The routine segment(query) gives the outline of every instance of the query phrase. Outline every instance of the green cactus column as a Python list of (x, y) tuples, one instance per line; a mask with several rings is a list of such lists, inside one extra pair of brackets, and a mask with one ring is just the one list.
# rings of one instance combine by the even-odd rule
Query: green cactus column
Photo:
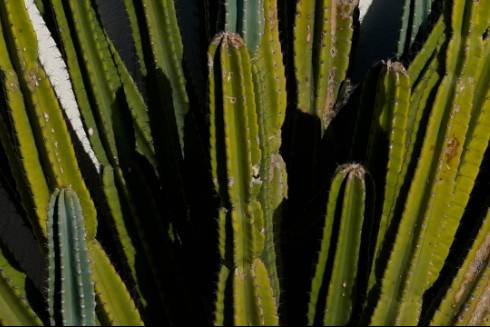
[(40, 320), (30, 307), (27, 301), (27, 294), (25, 290), (26, 275), (20, 272), (11, 265), (5, 256), (2, 249), (0, 249), (0, 324), (3, 326), (42, 326), (42, 322)]
[(445, 9), (451, 20), (451, 38), (447, 47), (445, 68), (446, 74), (440, 85), (433, 105), (416, 171), (408, 196), (395, 243), (382, 283), (381, 296), (371, 322), (376, 325), (397, 324), (415, 324), (419, 321), (424, 295), (437, 279), (446, 259), (476, 180), (490, 136), (487, 129), (490, 122), (488, 114), (488, 53), (483, 39), (490, 20), (490, 11), (486, 2), (458, 0), (446, 3)]
[(322, 128), (325, 131), (336, 114), (335, 106), (342, 82), (346, 79), (349, 66), (352, 43), (354, 12), (358, 6), (359, 0), (299, 0), (297, 2), (294, 32), (294, 64), (298, 89), (298, 109), (303, 112), (317, 116), (321, 122)]
[(288, 194), (288, 186), (286, 166), (280, 152), (282, 137), (282, 127), (285, 118), (287, 102), (285, 71), (281, 46), (279, 38), (279, 24), (277, 14), (277, 0), (265, 0), (263, 12), (265, 19), (264, 30), (260, 44), (252, 56), (253, 76), (259, 127), (260, 144), (262, 156), (260, 174), (262, 181), (262, 187), (260, 198), (264, 214), (264, 226), (266, 237), (265, 247), (262, 258), (269, 272), (277, 304), (280, 304), (280, 287), (277, 264), (276, 245), (280, 243), (276, 236), (281, 217), (281, 204)]
[[(385, 174), (385, 185), (377, 185), (380, 208), (380, 217), (374, 256), (375, 261), (379, 258), (386, 234), (395, 214), (395, 210), (400, 191), (405, 179), (411, 154), (408, 144), (413, 144), (411, 132), (415, 126), (409, 125), (409, 118), (411, 114), (410, 98), (411, 100), (410, 78), (402, 63), (390, 61), (384, 64), (380, 72), (375, 103), (375, 109), (368, 142), (367, 159), (369, 169), (374, 175), (376, 180), (383, 180)], [(371, 273), (370, 289), (374, 286), (375, 278), (374, 269)], [(417, 110), (418, 106), (412, 109)]]
[[(264, 215), (259, 199), (262, 182), (260, 175), (261, 156), (259, 130), (250, 57), (243, 40), (238, 34), (224, 33), (216, 37), (211, 44), (209, 52), (210, 78), (210, 138), (212, 169), (215, 188), (220, 197), (222, 206), (219, 217), (220, 251), (223, 262), (218, 287), (216, 310), (216, 324), (253, 325), (278, 325), (278, 320), (276, 304), (267, 269), (260, 257), (263, 253), (265, 244)], [(231, 322), (227, 320), (225, 312), (233, 311)]]
[(5, 33), (10, 43), (12, 57), (20, 77), (20, 84), (27, 104), (27, 109), (36, 135), (44, 142), (38, 142), (38, 147), (43, 159), (43, 167), (51, 185), (57, 187), (64, 187), (71, 186), (79, 195), (87, 225), (87, 232), (90, 239), (94, 239), (96, 231), (96, 210), (79, 168), (70, 136), (57, 98), (45, 71), (41, 66), (38, 59), (37, 38), (35, 34), (23, 1), (9, 1), (2, 1), (1, 8), (2, 22), (9, 26)]
[(437, 326), (448, 325), (482, 325), (486, 316), (490, 315), (490, 305), (489, 301), (490, 285), (490, 211), (489, 211), (477, 237), (466, 257), (465, 261), (457, 274), (432, 320), (431, 325)]
[[(349, 323), (352, 314), (354, 299), (354, 293), (357, 279), (358, 265), (360, 258), (362, 229), (365, 221), (366, 193), (366, 172), (362, 166), (355, 164), (350, 164), (339, 168), (332, 182), (329, 195), (321, 248), (315, 273), (312, 283), (308, 313), (308, 325), (345, 325)], [(327, 298), (323, 302), (322, 297)]]
[(49, 276), (49, 295), (48, 299), (52, 325), (75, 326), (95, 326), (95, 294), (87, 243), (82, 210), (76, 193), (71, 190), (57, 190), (52, 196), (49, 209), (48, 218)]

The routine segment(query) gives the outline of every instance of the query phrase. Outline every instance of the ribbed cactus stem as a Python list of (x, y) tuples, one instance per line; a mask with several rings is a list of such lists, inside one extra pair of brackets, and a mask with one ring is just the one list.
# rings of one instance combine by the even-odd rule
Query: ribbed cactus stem
[[(339, 168), (331, 184), (320, 252), (312, 285), (308, 313), (308, 325), (315, 325), (319, 323), (323, 325), (345, 325), (349, 323), (352, 314), (354, 299), (354, 294), (360, 257), (362, 232), (365, 220), (366, 194), (366, 173), (364, 168), (357, 164), (349, 164)], [(332, 267), (326, 267), (329, 262)], [(327, 299), (322, 302), (321, 297)], [(334, 229), (335, 225), (339, 229)]]
[(225, 30), (228, 32), (240, 34), (252, 55), (254, 54), (261, 43), (264, 30), (265, 21), (264, 10), (264, 0), (225, 0)]
[[(430, 324), (436, 326), (449, 325), (482, 325), (484, 316), (490, 313), (490, 298), (487, 294), (489, 286), (490, 256), (490, 210), (486, 217), (478, 235), (466, 257), (466, 259), (452, 283)], [(480, 303), (484, 304), (486, 300), (486, 305), (480, 305)]]
[(71, 137), (60, 106), (59, 101), (45, 70), (39, 62), (38, 41), (24, 2), (7, 0), (0, 3), (0, 10), (5, 28), (4, 32), (10, 41), (10, 54), (20, 78), (20, 83), (32, 128), (39, 137), (36, 139), (42, 162), (42, 167), (49, 180), (52, 189), (59, 187), (70, 187), (77, 192), (84, 211), (88, 238), (94, 240), (97, 227), (95, 207), (81, 173), (77, 160)]
[(280, 304), (280, 288), (277, 264), (276, 245), (280, 243), (277, 237), (277, 226), (280, 222), (282, 201), (287, 197), (288, 188), (286, 165), (280, 153), (281, 142), (282, 138), (281, 129), (284, 122), (287, 102), (285, 68), (283, 62), (282, 50), (279, 38), (279, 26), (276, 0), (264, 0), (264, 8), (265, 22), (264, 33), (259, 46), (252, 60), (253, 70), (254, 89), (256, 98), (259, 129), (260, 144), (262, 155), (260, 174), (263, 182), (260, 197), (261, 204), (264, 212), (264, 227), (266, 236), (264, 253), (262, 257), (269, 273), (277, 304)]
[[(260, 191), (263, 183), (260, 174), (261, 150), (252, 72), (249, 54), (243, 40), (237, 33), (222, 33), (213, 40), (209, 50), (210, 114), (210, 136), (212, 168), (215, 188), (221, 199), (220, 224), (220, 248), (223, 262), (230, 271), (229, 277), (222, 268), (218, 291), (223, 292), (226, 288), (224, 278), (231, 278), (233, 287), (232, 299), (228, 299), (221, 293), (217, 295), (216, 322), (221, 322), (239, 325), (278, 325), (278, 320), (276, 304), (267, 269), (260, 258), (264, 250), (265, 236), (263, 210), (259, 200)], [(233, 322), (225, 321), (224, 313), (230, 309), (233, 313)], [(232, 250), (230, 254), (226, 249), (229, 245)]]
[(52, 323), (68, 326), (95, 326), (95, 295), (84, 224), (83, 215), (78, 198), (72, 190), (61, 190), (54, 193), (50, 205), (48, 223), (49, 256), (50, 260), (49, 266), (49, 297), (51, 319)]
[[(183, 54), (183, 48), (180, 31), (177, 22), (174, 2), (170, 0), (143, 0), (142, 2), (151, 44), (156, 73), (164, 73), (166, 77), (169, 81), (172, 89), (172, 96), (174, 108), (174, 115), (179, 136), (182, 153), (184, 148), (184, 134), (185, 118), (189, 109), (189, 100), (186, 89), (186, 83), (182, 66)], [(159, 87), (164, 88), (163, 82)]]
[(323, 130), (326, 130), (332, 120), (337, 114), (335, 106), (342, 83), (346, 78), (349, 65), (352, 44), (354, 12), (358, 5), (360, 0), (334, 0), (330, 1), (301, 0), (297, 1), (294, 33), (294, 64), (298, 89), (298, 110), (318, 117), (322, 125)]
[[(26, 185), (22, 188), (19, 188), (19, 192), (22, 198), (22, 204), (32, 220), (32, 224), (36, 230), (40, 230), (42, 234), (46, 234), (46, 214), (48, 206), (50, 194), (47, 180), (44, 174), (41, 163), (40, 152), (37, 146), (32, 126), (29, 120), (28, 114), (22, 93), (19, 80), (9, 55), (6, 41), (4, 37), (3, 29), (0, 23), (0, 82), (6, 106), (4, 109), (8, 114), (8, 124), (6, 118), (4, 129), (5, 136), (2, 137), (2, 142), (10, 163), (13, 170), (17, 167), (19, 172), (15, 174), (14, 178), (19, 185)], [(8, 151), (9, 147), (13, 148), (17, 145), (17, 150)], [(20, 156), (21, 160), (16, 156)]]
[(417, 324), (421, 312), (424, 294), (433, 285), (441, 271), (454, 239), (455, 235), (471, 193), (488, 144), (488, 133), (476, 134), (476, 130), (489, 123), (486, 105), (477, 105), (487, 97), (488, 85), (484, 72), (487, 64), (487, 58), (483, 54), (483, 31), (490, 17), (490, 12), (486, 11), (482, 18), (481, 2), (457, 0), (445, 3), (451, 14), (451, 23), (452, 37), (447, 47), (446, 74), (438, 90), (429, 120), (419, 161), (406, 203), (399, 229), (398, 234), (382, 284), (381, 297), (372, 319), (372, 324)]
[(31, 308), (26, 298), (27, 294), (24, 286), (26, 282), (26, 275), (15, 268), (11, 265), (5, 256), (2, 249), (0, 249), (0, 324), (3, 326), (40, 326), (43, 324)]
[[(381, 219), (380, 218), (374, 258), (378, 259), (380, 252), (385, 240), (386, 233), (394, 217), (397, 203), (407, 170), (411, 154), (406, 144), (411, 144), (411, 132), (414, 126), (409, 126), (409, 117), (411, 109), (410, 103), (411, 95), (409, 76), (402, 63), (389, 61), (381, 68), (375, 104), (375, 110), (368, 145), (368, 159), (370, 171), (376, 172), (379, 159), (388, 156), (388, 162), (382, 162), (383, 172), (387, 171), (386, 175), (383, 195)], [(371, 288), (375, 281), (375, 270), (371, 274)], [(387, 144), (383, 141), (388, 138)], [(418, 106), (412, 109), (417, 110)], [(375, 176), (380, 178), (384, 176)]]
[(37, 37), (38, 45), (38, 54), (39, 60), (44, 68), (68, 120), (77, 137), (82, 145), (84, 150), (88, 155), (97, 171), (100, 172), (100, 163), (96, 156), (89, 140), (83, 124), (75, 95), (71, 83), (67, 68), (62, 55), (45, 23), (45, 22), (33, 0), (24, 0), (32, 24)]

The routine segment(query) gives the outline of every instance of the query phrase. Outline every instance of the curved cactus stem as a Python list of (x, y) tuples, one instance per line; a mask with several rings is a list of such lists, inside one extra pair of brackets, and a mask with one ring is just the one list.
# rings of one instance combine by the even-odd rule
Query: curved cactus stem
[[(388, 152), (387, 170), (384, 188), (384, 194), (381, 217), (379, 225), (374, 255), (375, 260), (379, 257), (386, 234), (394, 216), (396, 204), (404, 181), (407, 166), (405, 163), (410, 159), (407, 146), (411, 130), (416, 127), (409, 125), (409, 117), (412, 109), (418, 111), (419, 107), (411, 108), (410, 104), (411, 92), (409, 75), (401, 63), (395, 62), (388, 62), (381, 71), (375, 105), (375, 111), (368, 146), (368, 159), (370, 170), (376, 171), (375, 163), (378, 157), (384, 157), (379, 153)], [(371, 273), (370, 287), (374, 286), (375, 278), (374, 269)], [(384, 148), (383, 137), (388, 138), (388, 149)]]
[[(323, 325), (344, 325), (350, 321), (353, 307), (353, 294), (357, 278), (359, 255), (361, 248), (361, 237), (365, 215), (366, 190), (365, 177), (366, 172), (362, 166), (355, 164), (339, 167), (332, 182), (328, 202), (321, 248), (312, 285), (308, 313), (308, 325), (314, 325), (317, 319), (321, 319)], [(332, 265), (332, 271), (329, 281), (326, 275), (329, 261)], [(320, 307), (320, 297), (326, 297), (325, 308)], [(334, 226), (339, 226), (339, 230), (334, 230)], [(333, 254), (333, 258), (329, 258), (329, 254)], [(322, 289), (327, 293), (322, 295)], [(323, 287), (326, 282), (328, 287)]]
[(0, 248), (0, 324), (4, 326), (42, 326), (43, 324), (36, 314), (29, 305), (26, 298), (25, 287), (25, 274), (20, 272), (13, 268), (5, 257), (2, 250)]
[[(220, 195), (222, 208), (220, 212), (220, 251), (223, 261), (231, 271), (230, 275), (233, 285), (233, 299), (223, 304), (233, 310), (234, 323), (238, 325), (249, 325), (279, 324), (276, 303), (267, 270), (260, 258), (264, 251), (265, 237), (263, 210), (259, 201), (262, 182), (260, 175), (261, 156), (259, 130), (255, 96), (252, 78), (252, 68), (248, 51), (240, 36), (232, 33), (222, 33), (213, 40), (209, 52), (210, 73), (209, 77), (210, 89), (210, 135), (212, 170), (216, 192)], [(217, 302), (217, 321), (221, 321), (220, 314), (220, 302)], [(230, 254), (225, 251), (226, 242), (232, 242)], [(221, 280), (219, 290), (225, 291)], [(224, 298), (224, 294), (218, 294), (218, 300)]]
[(150, 119), (146, 103), (135, 82), (126, 67), (122, 59), (110, 40), (108, 36), (106, 36), (120, 76), (129, 109), (132, 119), (135, 137), (136, 149), (142, 156), (144, 156), (153, 167), (156, 173), (158, 173), (158, 167), (156, 159), (152, 133), (151, 134)]
[(66, 326), (93, 326), (95, 322), (95, 295), (85, 233), (83, 214), (77, 195), (72, 190), (63, 190), (54, 192), (50, 204), (48, 222), (49, 256), (50, 260), (49, 273), (49, 297), (51, 321)]
[(260, 174), (263, 183), (260, 198), (264, 214), (264, 227), (266, 235), (264, 252), (262, 258), (270, 274), (271, 282), (277, 304), (280, 304), (280, 288), (277, 267), (275, 232), (277, 221), (280, 215), (280, 205), (287, 196), (287, 174), (284, 161), (280, 154), (281, 140), (281, 128), (284, 122), (287, 102), (286, 95), (286, 80), (278, 28), (277, 5), (276, 0), (264, 0), (264, 6), (265, 24), (263, 37), (252, 61), (259, 128), (260, 144), (262, 155)]
[(38, 50), (38, 57), (51, 83), (62, 108), (75, 134), (97, 171), (100, 172), (100, 163), (93, 150), (82, 121), (80, 112), (71, 83), (69, 74), (61, 53), (49, 31), (46, 24), (33, 0), (23, 0), (32, 23), (37, 38)]
[(169, 0), (142, 0), (143, 6), (152, 49), (155, 68), (165, 74), (169, 81), (172, 89), (173, 100), (176, 122), (179, 135), (181, 149), (183, 152), (184, 144), (184, 133), (185, 117), (189, 110), (189, 101), (186, 90), (186, 83), (182, 67), (183, 53), (183, 47), (179, 28), (177, 24), (177, 20), (173, 1)]
[(82, 176), (77, 161), (67, 126), (64, 120), (63, 114), (50, 82), (45, 72), (38, 61), (37, 40), (25, 6), (23, 2), (7, 0), (0, 3), (2, 18), (8, 27), (4, 32), (8, 37), (11, 44), (13, 60), (21, 78), (21, 87), (24, 93), (27, 104), (27, 109), (32, 122), (33, 128), (43, 141), (38, 144), (43, 162), (43, 167), (52, 187), (71, 187), (78, 193), (83, 208), (86, 221), (88, 238), (94, 240), (97, 226), (96, 221), (96, 210)]
[(95, 289), (97, 296), (98, 310), (101, 314), (101, 319), (103, 323), (115, 326), (144, 326), (140, 315), (126, 287), (120, 277), (116, 272), (109, 259), (101, 246), (98, 242), (95, 241), (89, 244), (89, 250), (91, 257), (93, 276), (95, 283)]
[(125, 224), (124, 213), (117, 186), (114, 169), (109, 166), (104, 166), (102, 172), (102, 178), (103, 190), (109, 209), (114, 220), (114, 225), (118, 235), (118, 239), (126, 256), (127, 262), (132, 273), (133, 278), (137, 281), (136, 262), (136, 249), (130, 237), (129, 232)]
[(121, 119), (121, 108), (117, 100), (117, 92), (122, 87), (117, 69), (110, 51), (109, 46), (101, 25), (97, 18), (96, 13), (89, 0), (82, 1), (69, 1), (68, 6), (64, 5), (66, 12), (66, 16), (71, 17), (75, 30), (75, 39), (81, 51), (80, 55), (85, 65), (89, 82), (87, 88), (92, 96), (95, 100), (96, 106), (93, 107), (102, 139), (107, 152), (109, 161), (113, 167), (119, 164), (120, 147), (129, 147), (130, 145), (120, 139), (124, 135)]
[(429, 122), (419, 162), (405, 208), (395, 244), (382, 285), (381, 297), (372, 319), (372, 324), (414, 324), (418, 322), (421, 310), (423, 294), (434, 283), (444, 264), (474, 184), (478, 170), (471, 176), (462, 176), (458, 171), (471, 151), (463, 146), (466, 142), (477, 145), (475, 153), (471, 155), (471, 164), (479, 168), (488, 142), (488, 131), (483, 134), (487, 141), (482, 147), (480, 139), (469, 134), (471, 121), (486, 123), (487, 116), (474, 107), (476, 94), (475, 79), (479, 80), (484, 63), (482, 56), (482, 27), (479, 8), (481, 2), (457, 0), (452, 3), (451, 20), (452, 38), (448, 45), (446, 65), (446, 74), (438, 90)]
[(317, 116), (321, 121), (323, 130), (326, 130), (331, 121), (336, 116), (336, 110), (335, 106), (341, 85), (346, 78), (349, 65), (352, 43), (354, 10), (358, 7), (359, 0), (338, 0), (321, 2), (313, 0), (298, 0), (296, 10), (296, 17), (294, 31), (294, 64), (298, 89), (298, 109), (306, 113)]
[[(490, 210), (477, 237), (467, 255), (464, 263), (451, 285), (432, 320), (431, 325), (436, 326), (462, 324), (471, 325), (482, 325), (482, 319), (469, 324), (469, 321), (477, 310), (479, 301), (483, 299), (484, 291), (489, 279), (484, 275), (488, 275), (490, 260)], [(478, 314), (482, 318), (485, 314)], [(487, 311), (490, 306), (487, 304)]]
[(422, 77), (426, 67), (430, 64), (431, 60), (439, 51), (442, 46), (446, 41), (445, 35), (446, 31), (446, 25), (444, 17), (440, 17), (424, 45), (420, 50), (417, 55), (410, 64), (408, 71), (413, 88), (416, 84)]
[(216, 295), (214, 319), (214, 326), (225, 326), (225, 320), (226, 296), (226, 289), (228, 281), (230, 275), (230, 271), (225, 265), (221, 265), (220, 272), (218, 278), (218, 282), (217, 286)]
[(80, 61), (82, 59), (77, 53), (75, 46), (75, 41), (72, 37), (70, 25), (65, 13), (63, 4), (61, 0), (49, 0), (49, 8), (54, 17), (53, 21), (57, 28), (57, 34), (63, 49), (63, 53), (76, 97), (82, 117), (88, 132), (88, 136), (97, 157), (102, 165), (107, 165), (109, 162), (108, 156), (104, 148), (100, 133), (101, 133), (96, 121), (89, 98), (88, 91), (85, 87), (82, 72), (82, 67)]
[[(41, 163), (40, 154), (37, 147), (33, 132), (24, 101), (18, 78), (10, 58), (3, 34), (3, 29), (0, 23), (0, 82), (6, 107), (0, 109), (6, 113), (1, 115), (1, 119), (2, 123), (1, 130), (2, 135), (1, 139), (11, 166), (15, 174), (16, 184), (19, 185), (18, 189), (21, 196), (23, 205), (27, 213), (32, 216), (31, 221), (36, 230), (40, 230), (44, 235), (46, 232), (46, 215), (50, 195), (48, 186)], [(21, 160), (17, 159), (20, 156)]]
[(135, 46), (137, 59), (138, 59), (139, 66), (142, 76), (147, 76), (147, 69), (145, 60), (144, 56), (142, 40), (141, 34), (141, 30), (136, 12), (135, 6), (133, 0), (124, 0), (124, 7), (128, 17), (130, 24), (132, 35), (133, 42)]

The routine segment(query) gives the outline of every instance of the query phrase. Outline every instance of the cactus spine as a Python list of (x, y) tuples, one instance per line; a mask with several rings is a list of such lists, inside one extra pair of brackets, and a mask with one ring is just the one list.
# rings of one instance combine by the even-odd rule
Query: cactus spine
[[(224, 294), (218, 294), (218, 302), (216, 308), (216, 322), (232, 323), (238, 325), (278, 325), (278, 318), (276, 304), (268, 272), (260, 257), (264, 251), (265, 235), (263, 211), (259, 199), (262, 182), (260, 175), (261, 151), (251, 63), (247, 48), (239, 35), (231, 33), (222, 33), (214, 39), (209, 49), (210, 79), (210, 108), (211, 112), (210, 123), (212, 169), (215, 188), (221, 199), (222, 207), (219, 218), (220, 232), (220, 251), (223, 262), (218, 289), (223, 292), (227, 283), (224, 278), (231, 279), (232, 287), (231, 299)], [(225, 321), (226, 308), (233, 310), (233, 322)], [(231, 253), (226, 249), (232, 249)]]
[[(308, 325), (315, 325), (320, 321), (322, 325), (346, 325), (350, 322), (353, 306), (355, 285), (357, 278), (359, 256), (361, 249), (361, 237), (365, 218), (366, 188), (365, 176), (366, 172), (362, 166), (355, 164), (340, 167), (334, 177), (330, 190), (320, 252), (312, 285), (308, 313)], [(326, 298), (325, 307), (321, 305), (321, 297)]]
[(52, 324), (67, 326), (95, 326), (95, 295), (86, 238), (83, 215), (77, 195), (71, 190), (58, 190), (53, 194), (50, 204), (48, 216), (49, 267), (49, 305)]
[(353, 25), (353, 15), (358, 6), (359, 0), (335, 0), (329, 1), (301, 0), (297, 2), (294, 35), (294, 59), (296, 78), (298, 86), (298, 109), (306, 113), (317, 116), (321, 122), (322, 129), (326, 130), (331, 121), (336, 115), (335, 106), (342, 82), (346, 79), (352, 45)]

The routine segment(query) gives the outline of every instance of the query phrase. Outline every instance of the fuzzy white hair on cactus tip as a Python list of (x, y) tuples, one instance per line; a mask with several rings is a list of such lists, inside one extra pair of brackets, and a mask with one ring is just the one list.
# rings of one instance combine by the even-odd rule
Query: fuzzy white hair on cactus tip
[(70, 124), (76, 136), (98, 172), (100, 173), (101, 165), (95, 154), (83, 125), (79, 109), (72, 86), (69, 74), (61, 53), (37, 7), (34, 0), (23, 0), (33, 26), (38, 42), (38, 58), (48, 77), (66, 117)]

